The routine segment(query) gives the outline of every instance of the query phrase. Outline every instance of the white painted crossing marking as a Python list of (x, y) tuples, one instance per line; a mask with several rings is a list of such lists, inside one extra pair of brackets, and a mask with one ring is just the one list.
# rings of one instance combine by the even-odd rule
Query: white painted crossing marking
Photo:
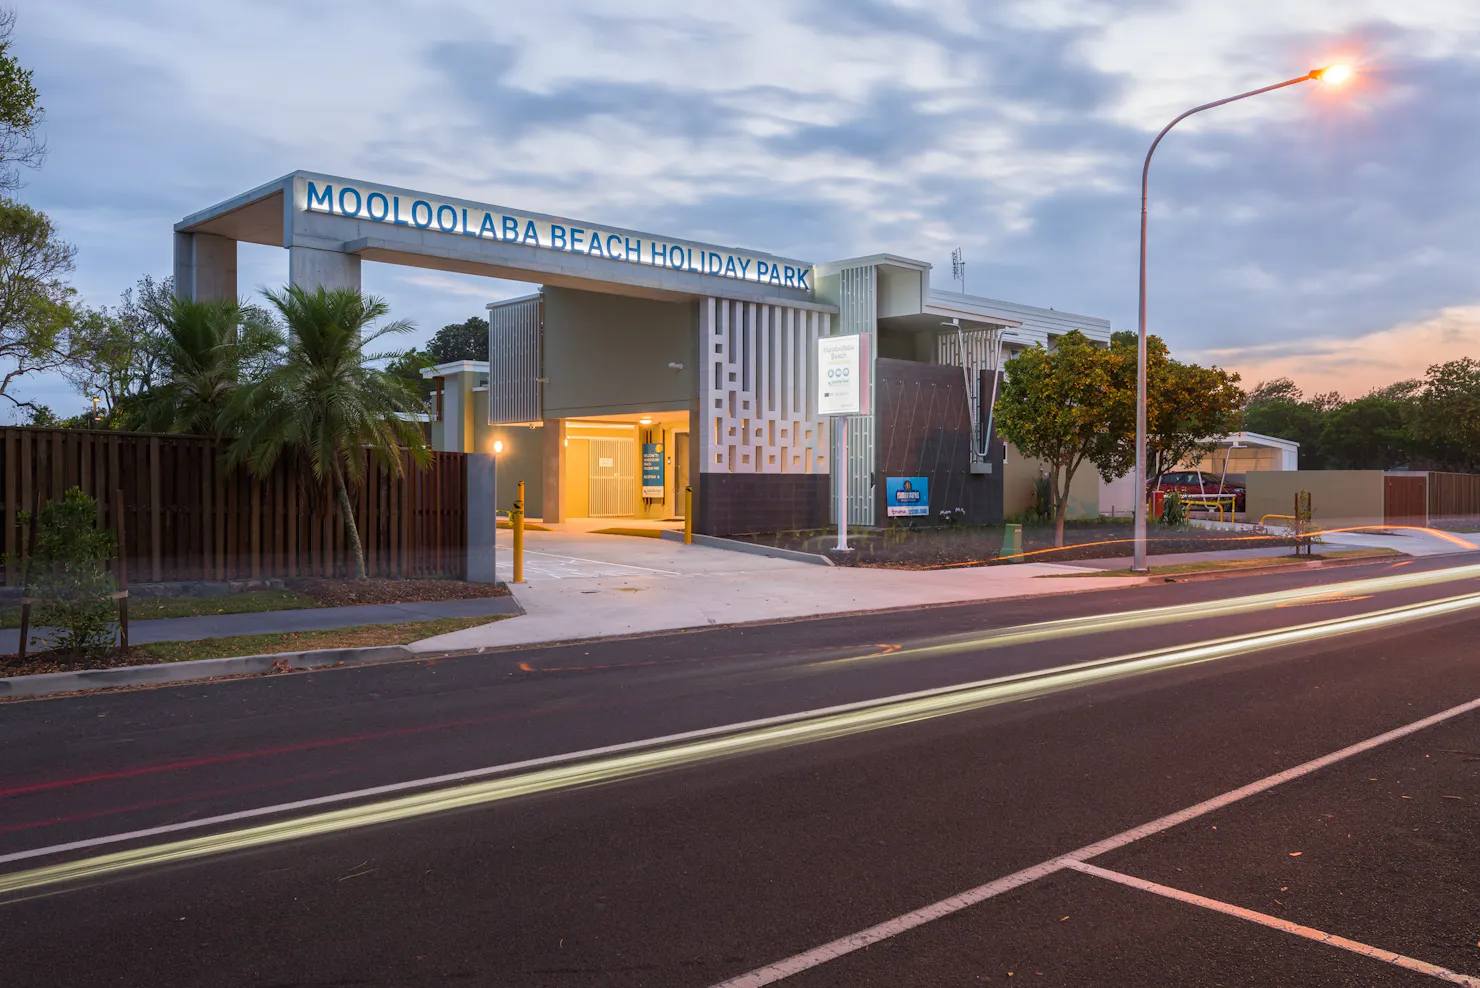
[(1349, 951), (1454, 984), (1480, 988), (1480, 979), (1420, 960), (1255, 911), (1082, 862), (1075, 861), (1065, 865), (1070, 869), (1174, 900), (1218, 912), (1290, 934)]
[(1186, 822), (1279, 785), (1480, 708), (1480, 697), (1293, 767), (1060, 856), (1048, 860), (823, 945), (719, 983), (712, 988), (752, 988), (772, 984), (843, 955), (890, 938), (1046, 876)]

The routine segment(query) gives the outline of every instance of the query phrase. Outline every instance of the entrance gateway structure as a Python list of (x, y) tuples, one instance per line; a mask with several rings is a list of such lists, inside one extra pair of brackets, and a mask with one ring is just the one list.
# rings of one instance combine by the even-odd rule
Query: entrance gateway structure
[[(488, 305), (492, 360), (450, 363), (422, 372), (437, 382), (432, 442), (439, 449), (489, 455), (501, 439), (497, 506), (508, 508), (516, 480), (526, 480), (527, 513), (552, 523), (575, 517), (671, 519), (682, 515), (684, 485), (693, 485), (696, 531), (713, 535), (825, 527), (833, 522), (832, 480), (846, 468), (849, 525), (883, 524), (886, 477), (924, 478), (932, 517), (948, 511), (959, 522), (994, 523), (1025, 508), (1038, 467), (987, 435), (997, 361), (1028, 345), (1047, 345), (1073, 328), (1108, 343), (1107, 321), (930, 288), (928, 263), (886, 253), (821, 264), (320, 174), (296, 172), (184, 218), (175, 227), (176, 290), (193, 298), (237, 297), (236, 245), (239, 240), (287, 248), (290, 284), (359, 289), (365, 260), (534, 283), (536, 293)], [(871, 336), (873, 414), (848, 419), (847, 464), (833, 463), (834, 423), (817, 415), (816, 340), (854, 332)], [(1094, 490), (1079, 499), (1093, 506)]]

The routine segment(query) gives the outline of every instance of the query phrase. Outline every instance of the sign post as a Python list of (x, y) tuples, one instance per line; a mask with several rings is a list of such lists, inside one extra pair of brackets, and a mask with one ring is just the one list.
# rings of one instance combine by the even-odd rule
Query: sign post
[(871, 376), (870, 337), (866, 334), (822, 337), (817, 340), (818, 395), (818, 416), (830, 417), (838, 432), (837, 457), (832, 467), (836, 471), (838, 542), (834, 551), (845, 552), (852, 551), (847, 543), (848, 475), (847, 431), (850, 416), (871, 414), (870, 380)]

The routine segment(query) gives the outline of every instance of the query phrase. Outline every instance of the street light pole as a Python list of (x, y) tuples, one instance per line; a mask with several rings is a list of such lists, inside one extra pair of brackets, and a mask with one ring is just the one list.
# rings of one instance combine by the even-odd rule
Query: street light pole
[(1148, 149), (1143, 167), (1140, 224), (1140, 257), (1137, 358), (1137, 402), (1135, 467), (1134, 472), (1136, 496), (1134, 522), (1134, 544), (1131, 571), (1137, 573), (1149, 572), (1147, 561), (1147, 453), (1148, 435), (1147, 412), (1147, 339), (1146, 320), (1147, 212), (1149, 168), (1153, 154), (1161, 141), (1172, 128), (1191, 115), (1229, 103), (1310, 81), (1322, 81), (1334, 84), (1345, 82), (1351, 74), (1351, 67), (1344, 65), (1332, 65), (1286, 81), (1194, 107), (1179, 115), (1160, 131)]

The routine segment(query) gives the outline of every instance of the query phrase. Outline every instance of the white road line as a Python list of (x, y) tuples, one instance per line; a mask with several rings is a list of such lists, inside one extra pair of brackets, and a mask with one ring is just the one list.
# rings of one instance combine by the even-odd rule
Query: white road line
[[(856, 714), (856, 722), (838, 731), (847, 733), (974, 709), (986, 705), (1089, 684), (1108, 678), (1145, 673), (1343, 633), (1366, 630), (1480, 606), (1480, 594), (1471, 594), (1339, 619), (1310, 623), (1272, 631), (1096, 660), (759, 719), (344, 792), (31, 849), (0, 855), (0, 864), (60, 854), (309, 809), (456, 783), (474, 785), (478, 780), (595, 759), (699, 743), (708, 739), (747, 734), (788, 725), (813, 725), (816, 738), (837, 736), (830, 722)], [(893, 721), (887, 715), (892, 708), (902, 711)], [(882, 712), (865, 725), (868, 713)]]
[(1480, 978), (1473, 977), (1436, 965), (1288, 921), (1283, 919), (1082, 862), (1072, 862), (1065, 867), (1184, 903), (1197, 906), (1331, 946), (1350, 951), (1371, 959), (1381, 961), (1454, 984), (1480, 988)]
[(1060, 856), (1048, 860), (845, 937), (719, 983), (712, 988), (752, 988), (772, 984), (843, 955), (897, 935), (1089, 859), (1173, 827), (1289, 781), (1480, 708), (1480, 697), (1446, 710), (1296, 766)]

